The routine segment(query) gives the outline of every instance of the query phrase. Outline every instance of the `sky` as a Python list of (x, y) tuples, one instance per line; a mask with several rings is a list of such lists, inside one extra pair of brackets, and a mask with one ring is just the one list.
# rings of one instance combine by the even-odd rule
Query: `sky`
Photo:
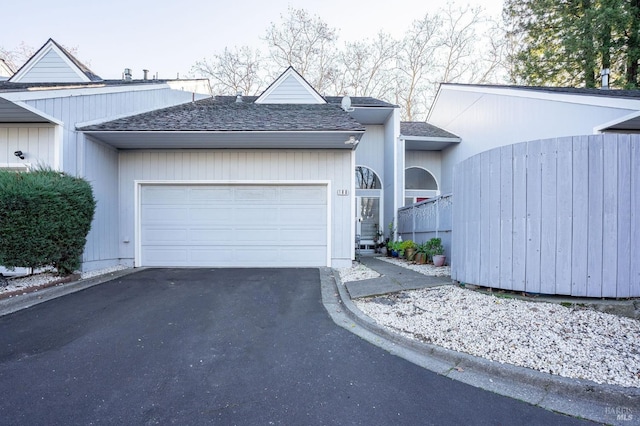
[[(142, 78), (144, 68), (160, 78), (186, 77), (196, 61), (208, 58), (227, 47), (248, 45), (254, 47), (263, 47), (261, 39), (272, 22), (278, 23), (290, 7), (306, 10), (311, 14), (320, 16), (327, 24), (340, 30), (338, 43), (368, 39), (383, 30), (398, 38), (411, 22), (450, 3), (445, 0), (197, 0), (109, 0), (102, 2), (67, 0), (22, 0), (6, 2), (1, 8), (0, 46), (7, 50), (17, 49), (21, 42), (38, 49), (50, 38), (69, 48), (77, 48), (77, 58), (86, 63), (91, 70), (104, 79), (120, 79), (124, 68), (132, 68), (133, 78)], [(459, 5), (483, 6), (489, 14), (499, 16), (504, 0), (469, 0), (455, 2)]]

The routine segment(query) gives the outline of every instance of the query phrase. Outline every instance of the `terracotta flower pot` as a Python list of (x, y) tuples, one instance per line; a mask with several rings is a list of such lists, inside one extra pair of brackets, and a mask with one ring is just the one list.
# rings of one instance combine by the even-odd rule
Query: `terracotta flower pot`
[(446, 256), (444, 255), (433, 255), (433, 262), (434, 266), (439, 266), (437, 267), (444, 266), (446, 260)]

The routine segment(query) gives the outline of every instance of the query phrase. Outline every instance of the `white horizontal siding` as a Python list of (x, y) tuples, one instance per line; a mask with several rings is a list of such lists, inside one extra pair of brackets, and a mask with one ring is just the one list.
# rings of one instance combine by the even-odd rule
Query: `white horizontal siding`
[(50, 50), (20, 79), (20, 83), (53, 82), (79, 82), (83, 81), (76, 71), (69, 66), (69, 64), (54, 51)]
[(290, 75), (279, 84), (261, 103), (272, 103), (303, 104), (317, 104), (318, 100), (309, 92), (308, 88), (304, 87), (293, 75)]
[(169, 151), (121, 151), (119, 155), (120, 179), (119, 187), (120, 203), (120, 248), (121, 258), (134, 259), (135, 205), (134, 194), (135, 180), (190, 181), (276, 181), (284, 183), (288, 181), (322, 181), (327, 180), (331, 182), (330, 200), (332, 225), (331, 236), (332, 247), (331, 254), (333, 266), (350, 264), (352, 241), (351, 223), (352, 213), (351, 196), (337, 196), (337, 190), (344, 189), (350, 191), (354, 177), (351, 158), (351, 151), (338, 151), (318, 150), (314, 151), (280, 150), (238, 151), (232, 150), (173, 150)]

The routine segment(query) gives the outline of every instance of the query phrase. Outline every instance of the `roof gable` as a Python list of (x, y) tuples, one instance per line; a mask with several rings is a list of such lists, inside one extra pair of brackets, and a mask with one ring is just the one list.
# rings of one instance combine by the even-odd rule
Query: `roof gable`
[(72, 83), (98, 81), (102, 80), (66, 50), (52, 39), (49, 39), (9, 80), (9, 82), (20, 83)]
[(325, 99), (292, 67), (290, 66), (254, 101), (258, 104), (323, 104), (327, 103)]
[(14, 72), (7, 62), (4, 59), (0, 58), (0, 80), (5, 80), (12, 76)]

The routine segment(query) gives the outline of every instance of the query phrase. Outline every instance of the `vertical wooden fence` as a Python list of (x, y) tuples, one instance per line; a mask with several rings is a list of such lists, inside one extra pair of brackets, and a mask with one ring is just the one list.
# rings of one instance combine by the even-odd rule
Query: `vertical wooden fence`
[[(418, 203), (411, 206), (403, 207), (398, 210), (398, 234), (405, 240), (410, 239), (418, 243), (425, 242), (434, 237), (441, 238), (445, 251), (445, 255), (450, 259), (451, 247), (452, 209), (452, 199), (451, 195), (441, 196)], [(447, 264), (451, 263), (447, 260)]]
[(533, 141), (496, 148), (471, 157), (457, 165), (454, 172), (454, 186), (452, 252), (452, 278), (457, 281), (497, 288), (537, 293), (610, 298), (640, 297), (640, 135), (618, 134), (604, 134)]

